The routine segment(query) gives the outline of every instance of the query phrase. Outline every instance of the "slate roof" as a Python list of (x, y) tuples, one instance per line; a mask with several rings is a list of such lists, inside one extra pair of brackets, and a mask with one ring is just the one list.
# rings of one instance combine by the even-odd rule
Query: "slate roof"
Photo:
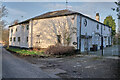
[(46, 18), (55, 17), (68, 15), (74, 14), (78, 14), (78, 12), (76, 12), (68, 10), (64, 9), (66, 10), (53, 11), (54, 12), (48, 12), (39, 16), (35, 17), (36, 18), (41, 18), (39, 19), (43, 18)]
[[(77, 14), (81, 15), (92, 20), (101, 24), (106, 25), (93, 19), (78, 12), (73, 11), (65, 9), (66, 10), (61, 10), (49, 12), (43, 14), (29, 19), (21, 22), (19, 23), (18, 24), (20, 24), (28, 22), (32, 19), (32, 20), (37, 19), (51, 18), (54, 17), (64, 16)], [(11, 27), (17, 25), (17, 24), (13, 24), (15, 25), (8, 26)], [(108, 25), (108, 27), (109, 27), (109, 26)]]

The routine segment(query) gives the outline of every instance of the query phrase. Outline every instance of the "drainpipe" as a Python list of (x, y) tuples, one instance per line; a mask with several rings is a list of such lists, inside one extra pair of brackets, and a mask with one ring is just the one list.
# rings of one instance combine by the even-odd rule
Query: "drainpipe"
[(112, 26), (111, 28), (111, 46), (113, 46), (113, 41), (112, 30)]
[(81, 54), (81, 31), (82, 19), (82, 15), (80, 15), (80, 31), (79, 42), (79, 50)]
[(103, 31), (102, 26), (101, 24), (101, 43), (102, 53), (101, 53), (103, 57), (103, 33), (102, 29)]

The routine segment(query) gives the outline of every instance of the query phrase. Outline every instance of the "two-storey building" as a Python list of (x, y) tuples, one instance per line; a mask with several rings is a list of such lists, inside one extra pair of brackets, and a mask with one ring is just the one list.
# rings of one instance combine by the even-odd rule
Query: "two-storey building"
[(27, 48), (46, 48), (51, 45), (54, 45), (58, 43), (64, 46), (68, 45), (70, 46), (74, 46), (74, 47), (82, 52), (87, 51), (93, 50), (95, 46), (98, 50), (99, 48), (100, 50), (102, 41), (101, 36), (103, 36), (103, 46), (106, 47), (111, 45), (111, 27), (107, 26), (100, 22), (99, 21), (99, 15), (97, 12), (96, 16), (96, 20), (93, 19), (78, 12), (67, 10), (61, 10), (59, 11), (55, 11), (46, 13), (41, 15), (27, 20), (14, 25), (9, 26), (9, 45), (14, 47)]

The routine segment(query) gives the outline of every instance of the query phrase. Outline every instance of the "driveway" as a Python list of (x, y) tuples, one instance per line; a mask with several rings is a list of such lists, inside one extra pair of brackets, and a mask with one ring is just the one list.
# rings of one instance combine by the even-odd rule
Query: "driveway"
[(33, 64), (28, 63), (28, 62), (17, 57), (13, 55), (4, 49), (2, 49), (2, 57), (3, 55), (2, 60), (2, 77), (5, 78), (50, 78), (51, 76), (44, 72), (39, 68), (37, 67)]
[(38, 58), (26, 57), (22, 58), (28, 61), (32, 64), (36, 64), (35, 65), (43, 70), (52, 74), (58, 75), (59, 77), (66, 78), (116, 78), (120, 77), (120, 65), (119, 61), (120, 63), (120, 58), (116, 57), (103, 57), (91, 55), (73, 55), (75, 56), (71, 56), (62, 58)]

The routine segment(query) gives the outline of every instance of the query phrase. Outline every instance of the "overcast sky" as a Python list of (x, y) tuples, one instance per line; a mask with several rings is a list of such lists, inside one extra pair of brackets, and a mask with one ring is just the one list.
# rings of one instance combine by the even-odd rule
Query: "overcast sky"
[[(62, 10), (66, 8), (65, 3), (66, 2), (3, 2), (3, 5), (5, 5), (8, 11), (8, 13), (7, 17), (4, 18), (9, 24), (16, 19), (20, 20), (21, 21), (34, 17), (47, 12), (52, 11), (58, 10)], [(117, 15), (116, 15), (117, 13), (111, 10), (113, 9), (110, 9), (116, 7), (116, 6), (114, 2), (69, 2), (68, 5), (68, 9), (82, 13), (94, 19), (95, 19), (95, 15), (97, 11), (100, 15), (100, 22), (103, 22), (106, 17), (106, 16), (111, 15), (112, 15), (116, 22), (117, 25)], [(21, 17), (22, 16), (24, 17)]]

